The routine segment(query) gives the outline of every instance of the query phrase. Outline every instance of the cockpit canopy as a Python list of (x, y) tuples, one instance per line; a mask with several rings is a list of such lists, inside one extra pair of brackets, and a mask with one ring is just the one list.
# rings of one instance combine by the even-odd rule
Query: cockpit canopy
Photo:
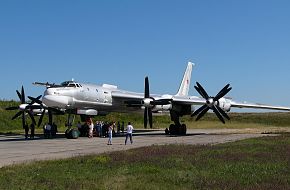
[(61, 85), (63, 87), (71, 87), (78, 88), (82, 87), (81, 84), (78, 83), (74, 81), (64, 81), (66, 82), (62, 82)]

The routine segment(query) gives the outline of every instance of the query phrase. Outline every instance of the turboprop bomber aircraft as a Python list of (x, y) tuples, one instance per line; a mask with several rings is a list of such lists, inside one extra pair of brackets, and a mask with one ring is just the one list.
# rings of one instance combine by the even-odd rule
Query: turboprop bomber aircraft
[[(227, 113), (233, 108), (243, 108), (266, 109), (286, 111), (290, 111), (289, 107), (272, 106), (259, 104), (240, 103), (225, 97), (232, 89), (228, 83), (216, 96), (209, 96), (200, 83), (196, 82), (195, 88), (201, 97), (188, 95), (191, 81), (191, 75), (194, 64), (190, 62), (188, 64), (178, 91), (176, 95), (163, 94), (165, 95), (150, 94), (149, 81), (148, 77), (145, 78), (145, 86), (144, 93), (139, 93), (122, 90), (116, 86), (107, 84), (97, 85), (86, 83), (79, 83), (72, 80), (64, 82), (58, 85), (55, 84), (36, 82), (32, 84), (41, 85), (47, 87), (41, 100), (41, 96), (36, 98), (28, 97), (33, 101), (29, 104), (22, 105), (22, 110), (18, 114), (19, 117), (22, 112), (29, 110), (33, 113), (36, 109), (38, 114), (41, 108), (41, 116), (39, 120), (39, 126), (44, 114), (48, 113), (50, 122), (52, 122), (52, 113), (67, 113), (76, 115), (89, 116), (105, 115), (111, 112), (144, 112), (144, 126), (146, 129), (148, 122), (152, 129), (152, 113), (165, 111), (170, 113), (171, 119), (174, 124), (169, 125), (169, 133), (182, 135), (186, 134), (186, 125), (180, 123), (180, 117), (186, 115), (197, 116), (196, 120), (202, 118), (208, 110), (213, 110), (221, 122), (225, 123), (225, 119), (230, 119)], [(18, 93), (20, 99), (25, 103), (23, 96), (24, 92), (22, 88), (23, 94)], [(195, 106), (202, 106), (196, 110)], [(32, 117), (31, 112), (28, 116)]]

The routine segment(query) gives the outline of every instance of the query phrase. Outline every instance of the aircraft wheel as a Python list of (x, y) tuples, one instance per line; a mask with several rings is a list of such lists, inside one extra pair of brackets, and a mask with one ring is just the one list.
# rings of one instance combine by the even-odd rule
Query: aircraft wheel
[(171, 124), (169, 128), (169, 133), (170, 135), (174, 135), (175, 133), (175, 128), (176, 128), (174, 124)]
[(70, 135), (69, 136), (70, 130), (71, 129), (67, 129), (65, 132), (65, 137), (69, 139)]
[(182, 124), (181, 127), (181, 135), (186, 135), (187, 130), (187, 126), (184, 124)]

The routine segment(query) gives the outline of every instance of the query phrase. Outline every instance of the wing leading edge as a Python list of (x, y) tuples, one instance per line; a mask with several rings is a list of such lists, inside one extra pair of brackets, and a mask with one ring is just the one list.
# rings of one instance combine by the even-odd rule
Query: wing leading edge
[(240, 108), (244, 108), (261, 109), (273, 110), (286, 111), (290, 111), (290, 108), (289, 107), (277, 106), (266, 105), (262, 104), (246, 103), (241, 103), (233, 101), (230, 102), (231, 106), (231, 107)]

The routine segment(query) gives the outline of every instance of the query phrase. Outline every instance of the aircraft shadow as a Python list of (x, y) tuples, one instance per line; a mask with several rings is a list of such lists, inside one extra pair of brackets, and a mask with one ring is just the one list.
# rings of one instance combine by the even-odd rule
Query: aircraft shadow
[[(45, 138), (43, 134), (37, 134), (36, 133), (35, 138), (31, 139), (32, 138), (25, 139), (24, 135), (19, 134), (11, 135), (10, 134), (8, 135), (1, 135), (2, 137), (0, 140), (0, 142), (13, 142), (30, 141), (39, 141), (46, 140), (61, 139), (66, 138), (65, 135), (66, 134), (57, 134), (54, 136), (50, 138)], [(3, 137), (4, 136), (4, 139)]]
[[(45, 140), (62, 139), (66, 139), (66, 138), (65, 134), (60, 133), (50, 138), (45, 138), (43, 134), (36, 134), (34, 139), (29, 139), (31, 138), (25, 139), (24, 135), (16, 134), (9, 134), (5, 135), (1, 134), (2, 138), (0, 138), (0, 142), (12, 142), (39, 141)], [(138, 130), (133, 133), (133, 136), (142, 136), (155, 137), (159, 136), (174, 137), (182, 137), (191, 136), (206, 135), (210, 135), (206, 133), (192, 133), (184, 135), (166, 135), (164, 131), (148, 130)], [(112, 138), (125, 138), (126, 134), (125, 131), (124, 133), (118, 134), (117, 134)], [(93, 137), (96, 138), (108, 138), (106, 137)], [(78, 137), (81, 138), (88, 138), (86, 137)], [(154, 133), (151, 132), (155, 131), (154, 132)]]

